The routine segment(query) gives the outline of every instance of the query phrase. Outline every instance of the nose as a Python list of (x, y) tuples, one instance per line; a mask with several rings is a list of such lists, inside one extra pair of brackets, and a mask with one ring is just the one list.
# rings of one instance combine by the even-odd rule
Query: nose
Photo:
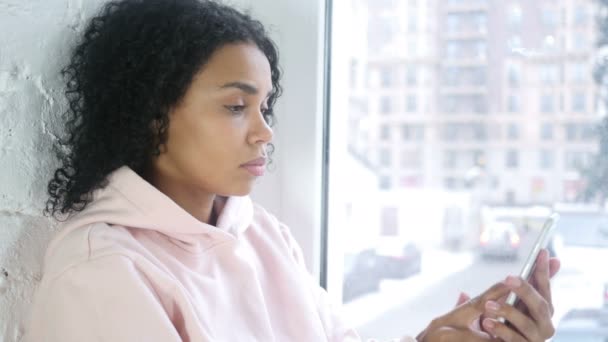
[(266, 121), (262, 112), (258, 111), (254, 117), (251, 127), (250, 133), (248, 139), (249, 143), (253, 145), (261, 144), (265, 144), (269, 143), (272, 139), (273, 135), (273, 131)]

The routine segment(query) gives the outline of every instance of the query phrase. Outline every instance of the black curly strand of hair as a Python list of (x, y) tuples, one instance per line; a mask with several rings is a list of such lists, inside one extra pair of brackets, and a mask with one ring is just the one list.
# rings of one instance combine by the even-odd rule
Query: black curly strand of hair
[[(169, 123), (168, 112), (183, 98), (195, 75), (205, 64), (216, 50), (226, 44), (242, 42), (254, 43), (267, 56), (271, 69), (272, 90), (265, 118), (270, 125), (274, 125), (275, 119), (272, 109), (282, 90), (280, 83), (281, 72), (278, 62), (277, 48), (260, 22), (230, 7), (208, 0), (119, 0), (105, 4), (97, 16), (90, 20), (81, 39), (72, 51), (70, 62), (60, 71), (66, 82), (65, 95), (68, 101), (68, 109), (65, 114), (66, 134), (57, 144), (56, 153), (61, 164), (48, 184), (49, 198), (46, 203), (45, 214), (58, 218), (59, 214), (67, 214), (83, 210), (91, 200), (93, 191), (107, 186), (106, 176), (125, 164), (142, 176), (152, 156), (159, 154), (161, 145), (166, 141), (166, 132)], [(275, 149), (271, 144), (269, 154)]]

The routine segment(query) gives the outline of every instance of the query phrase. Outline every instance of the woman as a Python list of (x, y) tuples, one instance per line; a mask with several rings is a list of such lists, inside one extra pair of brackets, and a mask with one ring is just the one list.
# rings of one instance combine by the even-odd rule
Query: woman
[[(263, 175), (271, 150), (273, 106), (281, 91), (277, 50), (260, 23), (229, 7), (208, 1), (184, 0), (128, 0), (110, 2), (90, 21), (65, 70), (69, 108), (64, 152), (59, 154), (62, 164), (50, 182), (47, 212), (58, 218), (69, 217), (49, 246), (45, 258), (44, 275), (36, 294), (26, 341), (358, 341), (357, 333), (341, 324), (328, 303), (326, 293), (308, 276), (299, 247), (286, 227), (247, 197), (257, 178)], [(537, 270), (539, 282), (538, 291), (528, 283), (499, 283), (476, 299), (467, 301), (450, 313), (433, 321), (419, 337), (420, 341), (438, 341), (455, 334), (452, 340), (489, 340), (491, 334), (507, 340), (540, 341), (552, 335), (549, 289), (549, 263), (545, 256)], [(529, 314), (515, 309), (489, 310), (513, 288), (529, 307)], [(492, 319), (504, 315), (513, 325), (507, 327)]]

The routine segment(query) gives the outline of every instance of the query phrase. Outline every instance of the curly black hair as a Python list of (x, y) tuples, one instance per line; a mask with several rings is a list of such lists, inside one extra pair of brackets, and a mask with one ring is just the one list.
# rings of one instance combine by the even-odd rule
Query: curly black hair
[[(195, 75), (205, 64), (216, 50), (226, 44), (244, 42), (255, 44), (267, 57), (271, 70), (272, 90), (265, 119), (272, 126), (274, 122), (273, 106), (282, 91), (280, 83), (281, 72), (278, 62), (277, 48), (260, 22), (228, 6), (209, 0), (120, 0), (106, 3), (97, 15), (90, 20), (80, 40), (72, 51), (69, 63), (60, 71), (66, 82), (65, 94), (69, 105), (65, 114), (66, 124), (64, 137), (58, 141), (56, 152), (61, 164), (48, 184), (48, 198), (44, 213), (53, 217), (83, 210), (92, 199), (92, 192), (107, 185), (106, 176), (124, 164), (142, 176), (152, 156), (159, 154), (161, 145), (166, 142), (166, 132), (169, 122), (168, 112), (183, 98)], [(275, 148), (271, 144), (269, 154)]]

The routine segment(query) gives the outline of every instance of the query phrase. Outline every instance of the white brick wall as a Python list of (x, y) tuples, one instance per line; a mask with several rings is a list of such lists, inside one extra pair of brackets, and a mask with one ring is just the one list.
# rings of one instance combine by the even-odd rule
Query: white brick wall
[(46, 0), (0, 0), (0, 84), (0, 341), (17, 341), (22, 334), (20, 323), (31, 301), (35, 284), (40, 277), (40, 262), (48, 241), (55, 226), (54, 222), (42, 215), (46, 197), (46, 184), (54, 167), (51, 148), (59, 128), (57, 116), (67, 108), (62, 95), (62, 81), (59, 74), (60, 67), (67, 60), (68, 48), (84, 25), (84, 20), (100, 1), (90, 1)]

